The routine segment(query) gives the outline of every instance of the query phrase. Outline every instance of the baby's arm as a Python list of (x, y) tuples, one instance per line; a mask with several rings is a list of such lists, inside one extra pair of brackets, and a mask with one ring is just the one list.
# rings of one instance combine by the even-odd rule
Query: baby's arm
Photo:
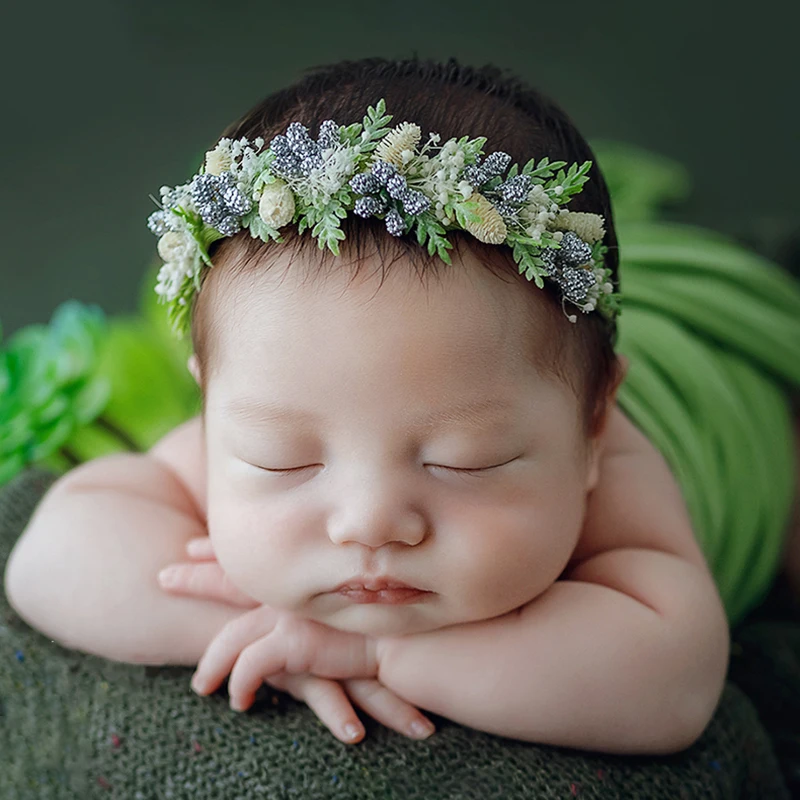
[(182, 559), (188, 539), (206, 534), (205, 526), (193, 497), (171, 464), (180, 464), (191, 441), (196, 441), (197, 420), (191, 420), (168, 434), (149, 454), (120, 454), (96, 459), (72, 470), (57, 481), (46, 494), (11, 553), (5, 571), (5, 591), (12, 606), (27, 623), (64, 646), (126, 663), (195, 665), (210, 642), (227, 622), (245, 611), (212, 601), (167, 595), (157, 584), (157, 572), (168, 564)]
[(688, 747), (701, 735), (714, 712), (724, 684), (729, 652), (728, 626), (719, 595), (694, 538), (684, 504), (667, 466), (655, 449), (637, 446), (609, 454), (601, 466), (599, 483), (589, 498), (582, 558), (570, 564), (562, 577), (531, 603), (499, 618), (413, 636), (381, 639), (378, 644), (379, 680), (408, 702), (471, 727), (496, 734), (553, 745), (620, 753), (673, 753)]

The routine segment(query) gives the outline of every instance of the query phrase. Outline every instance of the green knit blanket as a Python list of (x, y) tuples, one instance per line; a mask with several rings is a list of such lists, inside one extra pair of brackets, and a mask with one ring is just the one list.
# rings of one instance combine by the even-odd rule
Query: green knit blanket
[[(438, 731), (426, 741), (411, 741), (361, 714), (368, 735), (359, 745), (342, 745), (306, 706), (263, 685), (251, 710), (241, 715), (228, 708), (225, 685), (213, 697), (199, 698), (189, 688), (192, 668), (125, 665), (65, 649), (30, 628), (13, 612), (4, 595), (0, 601), (0, 792), (2, 800), (95, 799), (118, 800), (294, 798), (411, 799), (632, 798), (679, 800), (694, 798), (788, 798), (787, 780), (797, 780), (797, 734), (785, 720), (797, 721), (800, 692), (800, 624), (794, 610), (786, 621), (760, 621), (737, 629), (730, 676), (715, 716), (700, 741), (682, 753), (664, 757), (621, 757), (536, 745), (482, 733), (432, 715)], [(0, 567), (4, 567), (13, 545), (54, 475), (40, 470), (27, 470), (0, 491)]]

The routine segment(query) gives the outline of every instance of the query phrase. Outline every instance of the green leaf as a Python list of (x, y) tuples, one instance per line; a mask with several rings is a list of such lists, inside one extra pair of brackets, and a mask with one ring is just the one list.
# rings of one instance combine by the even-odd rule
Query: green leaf
[(457, 219), (462, 228), (466, 228), (467, 222), (471, 221), (477, 223), (482, 222), (482, 217), (475, 210), (478, 205), (477, 201), (470, 200), (468, 201), (458, 202), (453, 204), (453, 209)]
[(592, 142), (592, 147), (611, 194), (615, 223), (622, 223), (654, 219), (667, 207), (681, 203), (688, 199), (691, 191), (691, 179), (689, 171), (679, 162), (630, 144), (607, 141)]
[(72, 412), (78, 425), (85, 425), (91, 422), (100, 415), (110, 399), (111, 387), (109, 380), (99, 375), (90, 383), (84, 386), (74, 398)]
[(37, 410), (37, 422), (41, 425), (50, 424), (59, 417), (64, 415), (68, 410), (71, 402), (65, 394), (58, 394), (50, 398), (48, 402)]
[(35, 440), (29, 450), (28, 456), (29, 462), (35, 462), (50, 455), (65, 443), (74, 429), (74, 421), (70, 418), (65, 416), (52, 423), (49, 427), (37, 430)]

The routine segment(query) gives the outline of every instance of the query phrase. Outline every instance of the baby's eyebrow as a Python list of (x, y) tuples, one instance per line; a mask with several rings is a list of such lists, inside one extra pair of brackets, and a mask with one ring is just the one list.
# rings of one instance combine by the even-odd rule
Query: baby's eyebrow
[[(467, 425), (477, 426), (492, 423), (494, 428), (514, 417), (508, 413), (518, 409), (518, 404), (508, 397), (498, 396), (469, 400), (447, 407), (427, 412), (416, 418), (408, 418), (407, 423), (425, 433), (436, 427)], [(220, 410), (222, 415), (243, 423), (258, 424), (276, 423), (282, 426), (319, 424), (322, 420), (322, 415), (306, 409), (294, 408), (259, 399), (243, 398), (236, 398), (224, 404)]]

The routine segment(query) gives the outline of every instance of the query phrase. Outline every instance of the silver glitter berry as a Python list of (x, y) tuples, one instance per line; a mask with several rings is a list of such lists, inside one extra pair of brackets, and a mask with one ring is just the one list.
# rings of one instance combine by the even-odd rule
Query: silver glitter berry
[(251, 210), (253, 204), (241, 191), (236, 184), (230, 172), (224, 172), (220, 175), (204, 174), (195, 176), (190, 187), (191, 193), (199, 214), (205, 223), (215, 228), (228, 237), (240, 229), (240, 217)]
[(157, 236), (160, 237), (169, 231), (166, 221), (166, 214), (162, 209), (154, 212), (148, 217), (147, 224), (150, 231)]
[(339, 132), (339, 126), (334, 120), (325, 120), (320, 126), (318, 138), (318, 143), (321, 149), (324, 150), (332, 148), (339, 143), (340, 139)]
[(508, 166), (511, 160), (511, 156), (501, 151), (496, 151), (489, 155), (481, 165), (480, 160), (480, 156), (477, 157), (475, 164), (467, 166), (464, 170), (463, 177), (471, 186), (477, 190), (492, 178), (502, 174)]
[(393, 199), (401, 199), (408, 191), (406, 179), (401, 175), (395, 173), (386, 183), (386, 187), (389, 194)]
[(401, 236), (404, 231), (404, 221), (402, 217), (396, 209), (392, 209), (386, 214), (385, 221), (387, 231), (394, 236)]
[(321, 168), (324, 163), (322, 152), (334, 147), (340, 142), (339, 125), (333, 120), (325, 120), (320, 126), (318, 140), (314, 141), (308, 134), (308, 128), (299, 122), (293, 122), (288, 126), (285, 134), (280, 134), (273, 138), (269, 146), (275, 156), (270, 169), (274, 174), (285, 179), (308, 177), (312, 170)]
[(381, 185), (376, 176), (371, 173), (359, 173), (350, 180), (349, 184), (353, 190), (360, 194), (365, 195), (372, 194), (378, 191)]
[[(277, 155), (271, 166), (273, 173), (285, 178), (298, 177), (307, 177), (313, 169), (319, 168), (323, 165), (322, 146), (308, 135), (308, 128), (299, 122), (293, 122), (288, 127), (285, 135), (278, 135), (271, 141), (270, 148)], [(331, 138), (330, 126), (326, 126), (323, 142), (327, 145)]]
[(591, 247), (572, 231), (567, 231), (564, 234), (560, 243), (559, 261), (563, 267), (580, 267), (588, 263), (591, 259), (592, 252)]
[(371, 172), (382, 186), (386, 186), (389, 180), (395, 175), (397, 175), (397, 167), (387, 161), (378, 160), (372, 165)]
[(422, 192), (415, 190), (407, 190), (402, 199), (404, 210), (410, 214), (416, 216), (430, 208), (431, 202), (429, 198)]
[(557, 265), (557, 252), (551, 247), (541, 249), (539, 256), (544, 263), (546, 269), (551, 277), (556, 277), (559, 272), (559, 268)]
[(595, 285), (595, 278), (593, 273), (589, 270), (569, 267), (565, 267), (562, 271), (559, 283), (566, 297), (573, 302), (582, 303), (588, 297), (588, 291)]
[(498, 192), (503, 199), (508, 202), (521, 205), (526, 199), (530, 191), (532, 184), (532, 179), (527, 175), (517, 175), (507, 180), (496, 187), (495, 191)]
[(506, 220), (513, 220), (517, 218), (518, 206), (507, 202), (504, 200), (493, 197), (487, 197), (501, 215)]
[(381, 214), (386, 210), (386, 202), (379, 198), (370, 196), (359, 198), (356, 202), (354, 208), (354, 212), (358, 215), (364, 218)]
[[(370, 172), (357, 175), (350, 180), (349, 184), (356, 193), (364, 196), (356, 201), (354, 210), (359, 216), (368, 217), (383, 213), (388, 205), (382, 189), (394, 200), (400, 201), (406, 214), (415, 216), (429, 209), (431, 204), (430, 199), (420, 191), (409, 189), (406, 178), (398, 172), (396, 166), (388, 162), (379, 160), (373, 163)], [(403, 216), (396, 209), (392, 209), (393, 213), (390, 220), (388, 213), (385, 219), (387, 228), (394, 235), (401, 235), (404, 228)]]
[(562, 238), (560, 249), (546, 247), (542, 249), (539, 255), (551, 280), (557, 283), (561, 289), (565, 298), (577, 303), (581, 303), (586, 300), (590, 291), (596, 283), (596, 278), (593, 271), (582, 267), (591, 260), (591, 247), (573, 232), (565, 232)]

